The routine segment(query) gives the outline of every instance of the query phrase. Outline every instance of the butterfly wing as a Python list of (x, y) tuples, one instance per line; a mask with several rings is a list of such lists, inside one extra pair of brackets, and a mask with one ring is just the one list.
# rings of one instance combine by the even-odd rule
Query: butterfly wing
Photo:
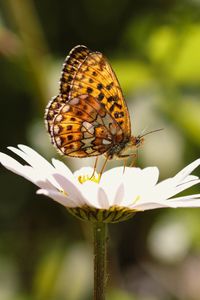
[(62, 108), (55, 118), (53, 124), (50, 128), (50, 133), (54, 144), (61, 153), (69, 156), (78, 157), (98, 156), (108, 151), (109, 147), (113, 147), (117, 135), (119, 140), (119, 142), (122, 135), (122, 130), (117, 123), (113, 121), (112, 117), (107, 112), (103, 106), (92, 96), (87, 95), (80, 95), (68, 101)]
[(99, 52), (93, 52), (84, 46), (77, 46), (71, 51), (64, 64), (60, 85), (60, 93), (64, 99), (74, 98), (82, 94), (90, 94), (104, 105), (105, 108), (120, 126), (127, 136), (131, 136), (131, 130), (129, 114), (119, 83), (114, 72), (105, 57)]
[(79, 157), (94, 156), (102, 154), (119, 142), (130, 137), (130, 122), (128, 110), (120, 87), (116, 77), (110, 65), (100, 52), (91, 52), (86, 46), (77, 46), (71, 51), (64, 64), (60, 84), (60, 95), (52, 99), (46, 109), (46, 120), (48, 129), (53, 143), (60, 151), (66, 155)]
[[(48, 104), (45, 111), (45, 119), (47, 128), (49, 132), (51, 131), (51, 127), (54, 119), (58, 113), (67, 101), (69, 101), (70, 97), (71, 91), (73, 88), (73, 80), (75, 77), (78, 71), (80, 63), (81, 64), (82, 64), (85, 58), (88, 55), (89, 51), (86, 46), (77, 46), (71, 50), (65, 61), (63, 68), (63, 69), (60, 82), (60, 94), (57, 96), (52, 98), (52, 99)], [(78, 64), (76, 61), (72, 66), (72, 58), (75, 54), (76, 55), (78, 60)]]

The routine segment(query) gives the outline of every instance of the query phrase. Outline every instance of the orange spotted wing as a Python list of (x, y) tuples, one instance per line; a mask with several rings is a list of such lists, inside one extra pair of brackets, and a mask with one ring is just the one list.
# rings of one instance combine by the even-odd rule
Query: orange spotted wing
[(60, 82), (60, 91), (59, 95), (51, 100), (47, 107), (45, 116), (48, 129), (52, 142), (60, 152), (68, 156), (79, 157), (96, 156), (105, 153), (110, 149), (119, 143), (129, 139), (131, 134), (129, 114), (120, 86), (114, 72), (104, 56), (99, 52), (93, 52), (84, 46), (77, 46), (71, 50), (65, 61)]

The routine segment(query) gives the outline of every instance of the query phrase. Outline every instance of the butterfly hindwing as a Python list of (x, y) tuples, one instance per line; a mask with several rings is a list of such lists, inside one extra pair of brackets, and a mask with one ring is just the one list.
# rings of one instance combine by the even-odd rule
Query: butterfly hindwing
[(68, 101), (62, 108), (56, 116), (50, 130), (50, 134), (53, 142), (60, 151), (61, 153), (69, 156), (78, 157), (96, 156), (102, 154), (112, 147), (114, 142), (116, 141), (116, 136), (120, 141), (122, 134), (122, 130), (107, 112), (103, 106), (96, 99), (90, 95), (81, 95)]

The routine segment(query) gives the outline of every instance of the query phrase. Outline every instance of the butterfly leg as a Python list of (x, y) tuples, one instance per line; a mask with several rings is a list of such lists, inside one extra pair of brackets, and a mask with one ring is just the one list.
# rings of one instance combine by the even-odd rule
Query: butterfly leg
[(100, 179), (102, 175), (106, 165), (109, 157), (106, 157), (105, 161), (99, 174)]
[(93, 172), (90, 178), (90, 180), (93, 176), (94, 177), (97, 167), (98, 159), (98, 155), (95, 159), (94, 167), (93, 168)]
[[(121, 155), (117, 157), (122, 158), (127, 158), (128, 159), (130, 157), (135, 157), (133, 158), (137, 157), (137, 154), (135, 153), (128, 155)], [(130, 165), (130, 167), (134, 167), (135, 163), (135, 161), (134, 159)], [(123, 173), (125, 170), (126, 164), (126, 160), (125, 159), (124, 166), (124, 170)]]
[(132, 155), (130, 156), (136, 159), (133, 159), (130, 165), (130, 167), (134, 167), (136, 165), (136, 161), (138, 157), (138, 152), (136, 149), (136, 153), (135, 153)]
[(125, 173), (125, 171), (127, 161), (127, 159), (124, 159), (123, 174)]
[[(136, 166), (135, 162), (136, 164), (136, 158), (135, 160), (134, 158), (130, 164), (130, 167), (135, 167)], [(137, 156), (133, 157), (135, 158)]]

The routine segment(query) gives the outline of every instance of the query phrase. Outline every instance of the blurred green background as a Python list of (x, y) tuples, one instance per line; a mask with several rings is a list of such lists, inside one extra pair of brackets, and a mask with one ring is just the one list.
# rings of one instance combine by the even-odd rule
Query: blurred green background
[[(58, 156), (50, 142), (43, 123), (44, 109), (50, 98), (58, 93), (58, 83), (63, 61), (70, 49), (78, 44), (84, 44), (93, 50), (99, 50), (107, 56), (117, 74), (126, 98), (131, 116), (133, 133), (138, 134), (145, 128), (150, 129), (165, 128), (163, 131), (147, 137), (145, 144), (139, 152), (138, 166), (144, 167), (154, 165), (160, 167), (160, 179), (175, 175), (176, 171), (200, 156), (200, 0), (136, 0), (100, 0), (53, 1), (35, 0), (0, 0), (0, 90), (1, 112), (0, 124), (1, 130), (1, 151), (9, 153), (5, 146), (21, 143), (31, 146), (48, 159)], [(45, 197), (35, 195), (36, 187), (23, 179), (1, 168), (0, 178), (1, 190), (0, 213), (0, 300), (88, 300), (92, 298), (92, 239), (89, 224), (78, 221), (68, 214), (64, 208)], [(200, 209), (165, 209), (136, 214), (134, 218), (127, 222), (109, 226), (110, 232), (108, 295), (108, 300), (200, 300)], [(65, 159), (66, 164), (74, 170), (83, 165), (93, 164), (93, 160)], [(195, 188), (190, 192), (199, 193), (199, 188)], [(108, 164), (108, 167), (115, 166), (117, 162)]]

